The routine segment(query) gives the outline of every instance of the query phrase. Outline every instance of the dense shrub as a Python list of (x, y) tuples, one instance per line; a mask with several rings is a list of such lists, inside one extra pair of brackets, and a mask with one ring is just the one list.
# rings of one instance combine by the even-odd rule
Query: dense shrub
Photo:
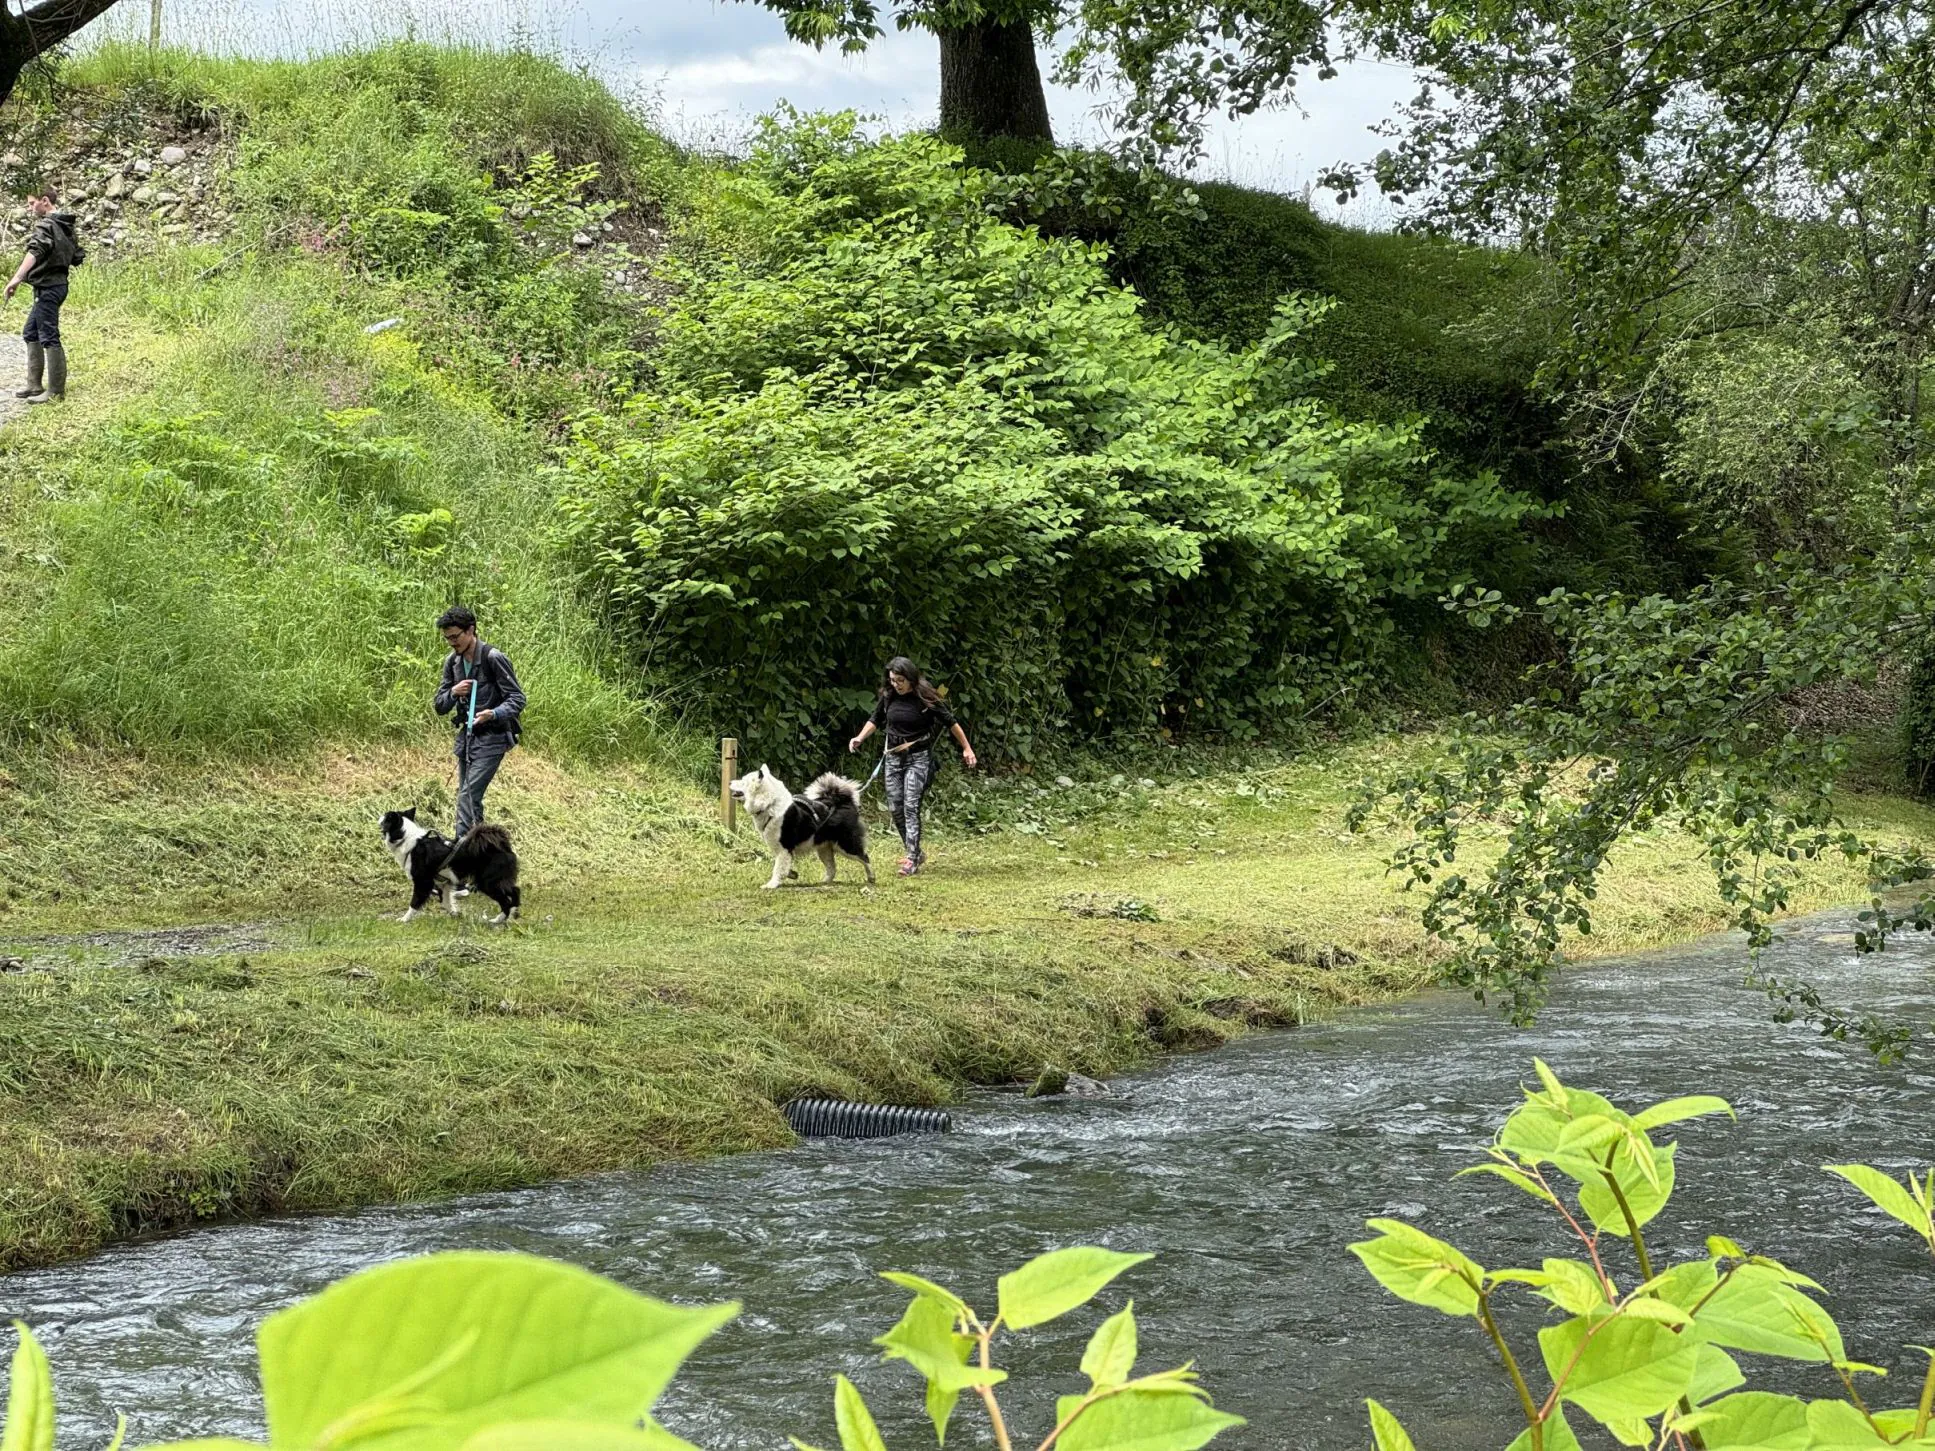
[(1323, 304), (1286, 298), (1261, 342), (1245, 350), (1182, 338), (1148, 321), (1136, 296), (1110, 281), (1102, 248), (1013, 226), (990, 214), (992, 178), (933, 137), (867, 145), (843, 119), (773, 126), (709, 213), (710, 236), (660, 334), (655, 392), (578, 427), (567, 458), (570, 527), (595, 577), (656, 667), (703, 698), (712, 717), (779, 761), (812, 765), (857, 714), (884, 655), (903, 650), (931, 663), (989, 744), (1015, 759), (1043, 758), (1063, 731), (1264, 733), (1384, 663), (1405, 610), (1471, 574), (1530, 506), (1485, 474), (1454, 474), (1436, 466), (1413, 426), (1347, 422), (1308, 395), (1320, 368), (1298, 354), (1297, 338)]

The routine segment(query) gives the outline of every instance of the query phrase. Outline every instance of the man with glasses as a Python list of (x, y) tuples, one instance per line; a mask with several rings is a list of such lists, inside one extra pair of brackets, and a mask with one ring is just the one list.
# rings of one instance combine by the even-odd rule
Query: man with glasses
[(450, 650), (433, 704), (439, 716), (455, 712), (458, 785), (455, 836), (458, 840), (484, 820), (483, 796), (508, 751), (518, 742), (520, 715), (527, 701), (507, 655), (478, 637), (476, 615), (464, 606), (452, 606), (438, 618), (437, 626)]

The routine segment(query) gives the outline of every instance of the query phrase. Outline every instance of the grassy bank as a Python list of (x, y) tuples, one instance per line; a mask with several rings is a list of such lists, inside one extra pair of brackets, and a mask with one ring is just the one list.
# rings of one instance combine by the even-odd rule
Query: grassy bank
[[(0, 951), (22, 960), (0, 986), (0, 1265), (72, 1256), (130, 1234), (236, 1215), (333, 1208), (508, 1185), (786, 1142), (778, 1105), (800, 1093), (943, 1103), (969, 1085), (1025, 1080), (1050, 1064), (1104, 1076), (1151, 1057), (1416, 989), (1434, 953), (1382, 871), (1382, 843), (1347, 837), (1340, 819), (1349, 784), (1407, 747), (1362, 746), (1253, 772), (1040, 787), (1013, 781), (957, 791), (942, 814), (933, 872), (915, 881), (760, 892), (766, 864), (748, 833), (724, 839), (699, 792), (640, 768), (573, 769), (530, 753), (515, 759), (492, 796), (528, 863), (528, 920), (508, 932), (438, 918), (395, 924), (404, 882), (372, 840), (376, 810), (407, 798), (447, 811), (444, 758), (428, 746), (326, 756), (298, 769), (175, 768), (160, 777), (130, 758), (71, 754), (12, 763), (2, 791), (12, 829), (0, 845), (0, 871), (13, 893), (0, 920)], [(1716, 925), (1703, 873), (1679, 842), (1638, 845), (1605, 901), (1593, 951), (1615, 952), (1683, 937)], [(1879, 804), (1903, 831), (1926, 832), (1928, 813)], [(1828, 875), (1812, 900), (1846, 898), (1856, 883)], [(232, 924), (216, 934), (167, 932), (180, 923)]]

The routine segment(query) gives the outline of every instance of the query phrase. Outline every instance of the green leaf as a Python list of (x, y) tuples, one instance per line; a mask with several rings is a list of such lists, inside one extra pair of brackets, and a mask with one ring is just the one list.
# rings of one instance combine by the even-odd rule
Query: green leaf
[(1131, 1300), (1121, 1311), (1105, 1320), (1095, 1331), (1086, 1348), (1080, 1368), (1090, 1379), (1093, 1387), (1119, 1386), (1130, 1378), (1138, 1350), (1137, 1328)]
[(1416, 1451), (1412, 1439), (1394, 1415), (1375, 1399), (1367, 1399), (1366, 1403), (1369, 1413), (1376, 1451)]
[[(1642, 1171), (1623, 1149), (1615, 1155), (1611, 1172), (1617, 1181), (1638, 1226), (1643, 1228), (1666, 1206), (1675, 1185), (1674, 1160), (1678, 1144), (1670, 1144), (1662, 1148), (1654, 1148), (1649, 1167), (1650, 1174)], [(1580, 1204), (1597, 1228), (1624, 1236), (1628, 1231), (1627, 1221), (1614, 1194), (1603, 1178), (1605, 1168), (1602, 1162), (1593, 1177), (1581, 1179)]]
[(44, 1351), (26, 1324), (18, 1319), (13, 1324), (19, 1338), (11, 1363), (4, 1429), (0, 1429), (0, 1451), (53, 1451), (55, 1408), (51, 1373)]
[(870, 1412), (857, 1388), (843, 1375), (836, 1375), (835, 1398), (836, 1425), (844, 1451), (887, 1451), (884, 1441)]
[(1859, 1409), (1846, 1401), (1815, 1401), (1807, 1405), (1805, 1414), (1808, 1433), (1808, 1451), (1867, 1451), (1890, 1444)]
[(1542, 1268), (1546, 1279), (1542, 1296), (1570, 1315), (1586, 1315), (1605, 1306), (1607, 1302), (1604, 1284), (1595, 1270), (1586, 1263), (1569, 1259), (1549, 1258), (1543, 1261)]
[(1931, 1223), (1930, 1207), (1920, 1203), (1896, 1180), (1869, 1166), (1858, 1164), (1824, 1166), (1827, 1172), (1838, 1175), (1851, 1183), (1886, 1213), (1909, 1227), (1935, 1246), (1935, 1223)]
[(1488, 1163), (1462, 1169), (1453, 1177), (1461, 1177), (1474, 1174), (1491, 1174), (1504, 1180), (1536, 1199), (1549, 1204), (1557, 1205), (1558, 1201), (1551, 1191), (1526, 1172), (1512, 1165), (1501, 1163)]
[(1700, 1349), (1693, 1378), (1687, 1393), (1689, 1401), (1697, 1407), (1744, 1384), (1746, 1379), (1737, 1362), (1723, 1350), (1713, 1344), (1703, 1344)]
[(1007, 1378), (1006, 1371), (969, 1365), (967, 1361), (976, 1342), (972, 1337), (954, 1331), (955, 1315), (938, 1300), (916, 1297), (894, 1327), (875, 1339), (887, 1358), (904, 1360), (930, 1381), (954, 1390), (999, 1384)]
[(658, 1427), (628, 1428), (568, 1420), (532, 1420), (502, 1423), (481, 1429), (464, 1442), (459, 1451), (698, 1451), (690, 1443)]
[(1078, 1416), (1055, 1444), (1063, 1451), (1194, 1451), (1225, 1429), (1244, 1424), (1243, 1418), (1216, 1411), (1198, 1395), (1128, 1388), (1097, 1400)]
[(1695, 1095), (1671, 1099), (1654, 1105), (1633, 1116), (1632, 1121), (1635, 1127), (1644, 1132), (1693, 1118), (1718, 1113), (1736, 1117), (1727, 1100), (1709, 1095)]
[(1484, 1270), (1453, 1247), (1401, 1221), (1386, 1219), (1367, 1220), (1367, 1227), (1381, 1231), (1380, 1237), (1348, 1246), (1380, 1284), (1399, 1298), (1457, 1316), (1477, 1316), (1478, 1296), (1474, 1286), (1483, 1282)]
[(1697, 1364), (1700, 1342), (1656, 1321), (1613, 1315), (1591, 1322), (1579, 1317), (1538, 1332), (1546, 1368), (1562, 1396), (1603, 1424), (1655, 1416), (1673, 1406), (1689, 1389)]
[(896, 1271), (882, 1272), (881, 1277), (920, 1296), (944, 1304), (955, 1316), (964, 1316), (971, 1313), (965, 1301), (944, 1287), (911, 1273)]
[(1149, 1254), (1125, 1254), (1097, 1247), (1079, 1246), (1043, 1254), (998, 1279), (1000, 1321), (1017, 1330), (1047, 1322), (1086, 1303), (1124, 1271), (1153, 1257)]
[[(1543, 1451), (1580, 1451), (1580, 1445), (1565, 1416), (1563, 1406), (1556, 1406), (1544, 1422)], [(1520, 1432), (1508, 1446), (1507, 1451), (1531, 1451), (1532, 1445), (1531, 1431), (1529, 1427)]]
[(661, 1303), (573, 1266), (524, 1255), (458, 1251), (406, 1260), (360, 1272), (264, 1322), (257, 1338), (272, 1447), (309, 1447), (325, 1429), (408, 1388), (408, 1403), (432, 1408), (428, 1422), (389, 1430), (370, 1445), (390, 1451), (449, 1446), (495, 1422), (561, 1418), (630, 1427), (648, 1410), (691, 1350), (738, 1311), (737, 1304), (690, 1308)]
[(1751, 1263), (1737, 1266), (1699, 1308), (1695, 1317), (1700, 1334), (1713, 1344), (1750, 1352), (1819, 1363), (1835, 1363), (1845, 1358), (1845, 1348), (1832, 1316), (1803, 1292), (1786, 1283), (1781, 1270)]

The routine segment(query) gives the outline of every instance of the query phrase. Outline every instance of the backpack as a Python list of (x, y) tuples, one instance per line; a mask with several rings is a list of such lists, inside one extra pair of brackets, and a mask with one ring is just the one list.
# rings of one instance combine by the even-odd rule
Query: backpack
[(70, 269), (81, 266), (88, 255), (79, 240), (76, 230), (56, 224), (54, 231), (56, 242), (56, 259), (59, 264)]

